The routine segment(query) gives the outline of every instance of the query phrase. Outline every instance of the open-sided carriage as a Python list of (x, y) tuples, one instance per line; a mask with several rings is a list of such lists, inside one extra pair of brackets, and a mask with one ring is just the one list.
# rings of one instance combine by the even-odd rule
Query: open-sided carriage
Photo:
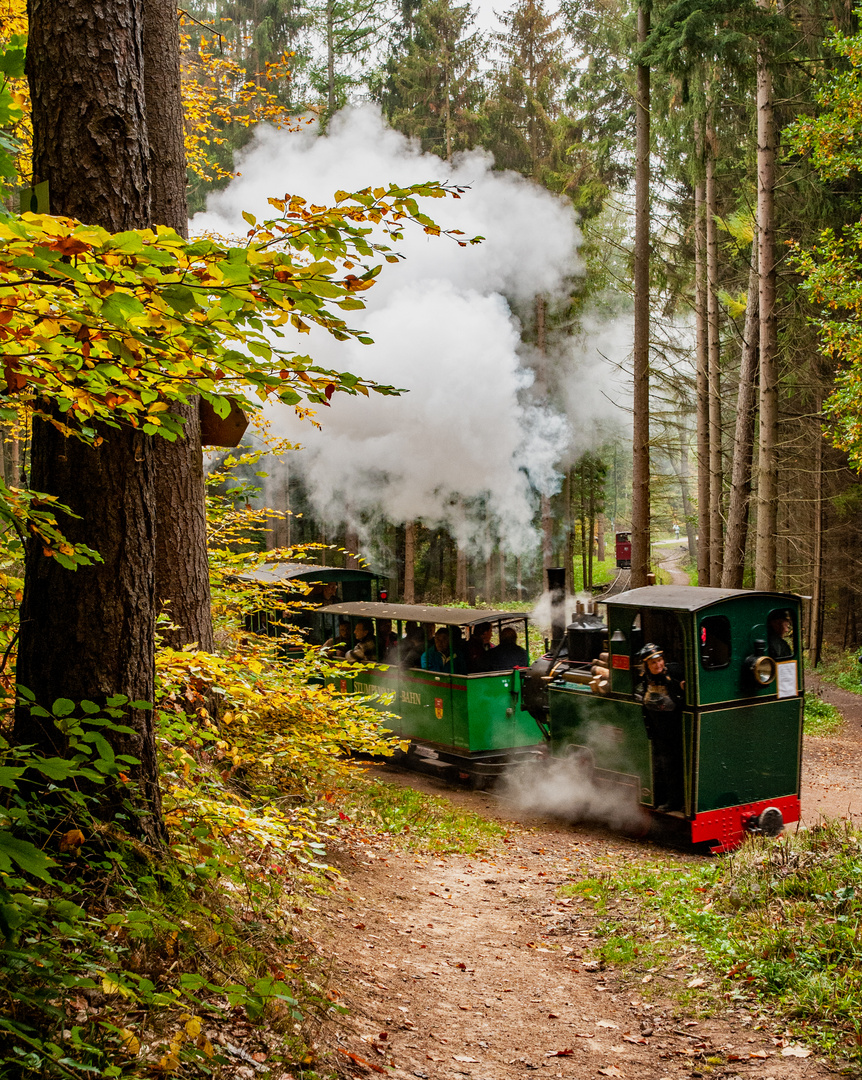
[(543, 751), (542, 734), (531, 716), (521, 709), (519, 668), (457, 673), (457, 641), (488, 622), (499, 637), (506, 627), (515, 627), (528, 665), (527, 614), (520, 612), (381, 603), (339, 603), (321, 609), (329, 637), (336, 637), (339, 621), (372, 623), (379, 640), (378, 628), (390, 621), (395, 639), (401, 643), (407, 624), (446, 629), (449, 635), (449, 669), (441, 672), (400, 663), (397, 649), (389, 655), (387, 663), (357, 669), (346, 668), (333, 682), (344, 692), (366, 695), (390, 695), (390, 701), (376, 699), (375, 703), (392, 715), (388, 725), (398, 736), (411, 742), (411, 753), (430, 765), (435, 762), (458, 770), (479, 786), (499, 775), (514, 760)]

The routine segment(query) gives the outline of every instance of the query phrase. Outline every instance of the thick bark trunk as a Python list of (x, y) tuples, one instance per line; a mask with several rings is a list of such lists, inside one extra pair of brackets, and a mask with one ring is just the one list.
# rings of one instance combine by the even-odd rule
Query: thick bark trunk
[[(60, 520), (68, 536), (98, 549), (104, 563), (69, 572), (44, 555), (42, 544), (32, 537), (28, 545), (25, 592), (22, 606), (17, 679), (48, 709), (57, 697), (100, 702), (117, 693), (133, 700), (154, 700), (154, 519), (151, 440), (134, 431), (106, 429), (104, 444), (97, 449), (61, 435), (46, 421), (33, 425), (31, 486), (54, 495), (81, 517)], [(150, 180), (143, 80), (141, 3), (125, 0), (93, 5), (83, 0), (43, 0), (29, 4), (27, 66), (32, 104), (34, 177), (50, 183), (51, 211), (117, 231), (147, 226), (150, 220)], [(141, 763), (128, 771), (134, 783), (127, 794), (138, 804), (142, 834), (154, 840), (164, 838), (151, 710), (130, 710), (125, 719), (135, 734), (126, 736), (104, 729), (116, 752), (132, 753)], [(16, 715), (15, 738), (47, 748), (56, 745), (57, 732), (22, 709)], [(112, 816), (128, 792), (107, 784), (99, 796), (104, 814)]]
[[(637, 69), (635, 196), (633, 396), (633, 471), (631, 587), (646, 586), (649, 570), (650, 540), (649, 377), (649, 265), (650, 221), (649, 187), (650, 149), (650, 68), (640, 65)], [(638, 10), (638, 42), (644, 44), (649, 32), (649, 13), (642, 5)]]
[(695, 189), (695, 306), (696, 328), (696, 386), (698, 529), (697, 562), (699, 586), (710, 586), (710, 513), (709, 432), (709, 399), (706, 267), (706, 234), (704, 217), (705, 199), (705, 189), (703, 184), (698, 184)]
[[(205, 493), (198, 399), (186, 405), (174, 403), (170, 410), (184, 420), (184, 437), (173, 442), (163, 439), (154, 440), (156, 526), (156, 594), (158, 605), (167, 613), (176, 629), (162, 631), (165, 642), (177, 650), (194, 642), (205, 652), (214, 649), (207, 549)], [(184, 133), (180, 79), (179, 21), (176, 5), (169, 0), (146, 0), (144, 7), (144, 81), (152, 177), (151, 224), (169, 226), (183, 236), (188, 235)]]
[(709, 431), (709, 579), (717, 584), (721, 580), (723, 525), (721, 513), (723, 488), (720, 365), (720, 335), (718, 289), (718, 246), (716, 216), (717, 210), (714, 169), (715, 157), (715, 135), (710, 122), (707, 127), (706, 144), (706, 227), (708, 386), (709, 400), (708, 409)]
[(755, 252), (753, 254), (749, 280), (747, 306), (743, 330), (735, 431), (723, 572), (721, 583), (724, 588), (743, 588), (745, 555), (748, 534), (758, 363), (759, 313), (758, 293), (759, 285)]
[[(755, 588), (770, 591), (776, 587), (777, 561), (777, 511), (776, 440), (778, 412), (778, 373), (775, 306), (776, 280), (774, 242), (774, 203), (776, 136), (772, 95), (772, 76), (768, 65), (765, 46), (761, 45), (758, 54), (757, 81), (757, 165), (758, 179), (757, 224), (759, 285), (760, 384), (759, 397), (759, 445), (757, 479), (757, 535), (755, 561)], [(759, 6), (766, 6), (769, 0), (758, 0)]]

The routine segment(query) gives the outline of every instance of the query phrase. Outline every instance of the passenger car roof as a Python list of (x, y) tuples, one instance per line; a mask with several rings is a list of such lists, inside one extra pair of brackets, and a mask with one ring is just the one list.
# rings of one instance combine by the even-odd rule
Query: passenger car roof
[(484, 622), (527, 620), (530, 613), (486, 609), (452, 608), (379, 602), (352, 602), (327, 605), (320, 609), (321, 613), (357, 617), (378, 618), (425, 623), (433, 623), (451, 626), (471, 626)]
[(605, 601), (608, 607), (651, 607), (694, 612), (723, 601), (739, 597), (770, 597), (782, 602), (797, 601), (801, 599), (797, 594), (780, 592), (765, 592), (757, 590), (712, 588), (680, 585), (669, 586), (648, 586), (631, 590), (609, 598)]
[(239, 580), (270, 584), (292, 580), (322, 583), (364, 580), (375, 577), (373, 572), (360, 569), (348, 569), (322, 566), (300, 561), (297, 562), (267, 563), (254, 570), (237, 575)]

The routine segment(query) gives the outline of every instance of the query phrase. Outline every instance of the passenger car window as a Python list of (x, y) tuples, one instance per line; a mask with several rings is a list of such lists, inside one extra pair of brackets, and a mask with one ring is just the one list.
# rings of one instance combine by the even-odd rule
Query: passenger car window
[(700, 623), (699, 642), (700, 660), (704, 669), (713, 670), (725, 667), (730, 663), (731, 655), (731, 631), (729, 619), (724, 615), (705, 617)]

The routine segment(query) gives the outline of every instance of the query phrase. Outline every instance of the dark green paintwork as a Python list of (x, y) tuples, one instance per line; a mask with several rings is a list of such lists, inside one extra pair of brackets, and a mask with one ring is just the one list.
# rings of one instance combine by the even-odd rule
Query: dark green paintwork
[(397, 714), (391, 728), (402, 738), (423, 741), (469, 754), (510, 749), (538, 744), (543, 740), (540, 731), (532, 716), (520, 710), (518, 674), (514, 672), (456, 676), (415, 669), (404, 670), (392, 667), (365, 671), (345, 680), (330, 680), (336, 686), (343, 682), (345, 691), (366, 694), (378, 692), (394, 692), (396, 696), (391, 705), (380, 703), (380, 708)]
[(798, 697), (709, 711), (701, 714), (698, 744), (699, 769), (697, 791), (697, 812), (705, 811), (798, 793), (799, 787), (802, 698)]
[[(632, 698), (640, 675), (635, 657), (638, 649), (649, 640), (663, 648), (666, 661), (680, 666), (684, 680), (683, 745), (687, 815), (696, 814), (799, 793), (803, 702), (803, 672), (799, 654), (800, 598), (788, 594), (658, 587), (632, 593), (618, 605), (608, 602), (611, 690), (609, 697), (593, 696), (586, 687), (556, 681), (549, 689), (551, 748), (559, 754), (570, 744), (590, 746), (598, 768), (640, 778), (642, 802), (652, 803), (652, 768), (641, 708)], [(754, 643), (768, 641), (767, 620), (771, 611), (787, 607), (794, 617), (793, 659), (789, 668), (795, 675), (795, 695), (777, 698), (777, 680), (759, 687), (747, 672), (746, 658), (765, 652)], [(729, 652), (725, 666), (710, 668), (701, 658), (700, 637), (704, 619), (726, 616), (729, 626)]]

